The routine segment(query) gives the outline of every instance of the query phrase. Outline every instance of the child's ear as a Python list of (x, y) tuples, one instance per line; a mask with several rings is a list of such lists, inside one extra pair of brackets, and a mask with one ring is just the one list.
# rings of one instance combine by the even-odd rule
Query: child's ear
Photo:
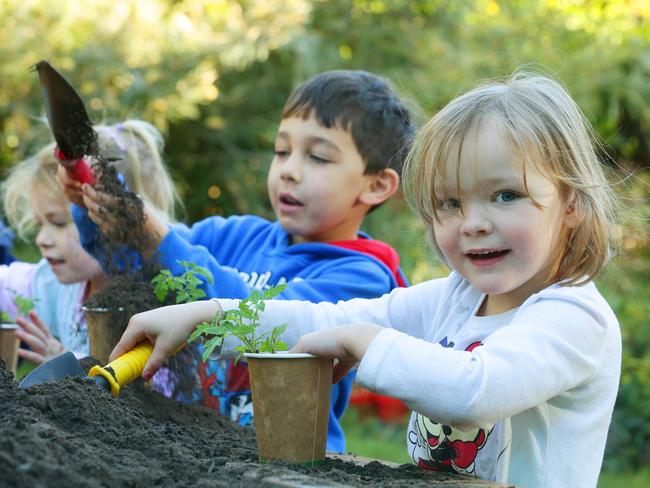
[(366, 189), (359, 197), (360, 202), (371, 207), (381, 204), (395, 194), (399, 186), (399, 182), (400, 178), (398, 173), (393, 169), (387, 168), (375, 174), (370, 175)]
[(577, 227), (581, 223), (582, 219), (580, 212), (578, 212), (573, 204), (568, 204), (565, 210), (564, 221), (564, 225), (568, 228), (573, 229)]

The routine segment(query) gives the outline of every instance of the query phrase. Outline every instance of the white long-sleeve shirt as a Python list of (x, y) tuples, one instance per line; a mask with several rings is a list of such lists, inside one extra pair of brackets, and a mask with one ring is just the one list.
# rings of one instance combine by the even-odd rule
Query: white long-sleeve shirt
[[(433, 280), (407, 288), (400, 288), (378, 299), (315, 304), (293, 301), (270, 301), (261, 317), (262, 327), (268, 330), (278, 324), (289, 323), (282, 339), (292, 346), (303, 334), (349, 323), (370, 322), (387, 328), (375, 337), (359, 365), (357, 380), (366, 389), (402, 399), (412, 410), (407, 436), (407, 447), (415, 463), (424, 468), (455, 471), (524, 487), (596, 487), (619, 381), (621, 358), (620, 330), (616, 317), (593, 283), (578, 287), (551, 286), (532, 296), (516, 309), (494, 316), (480, 317), (475, 314), (485, 296), (454, 271), (447, 278)], [(224, 309), (233, 308), (238, 301), (219, 300)]]

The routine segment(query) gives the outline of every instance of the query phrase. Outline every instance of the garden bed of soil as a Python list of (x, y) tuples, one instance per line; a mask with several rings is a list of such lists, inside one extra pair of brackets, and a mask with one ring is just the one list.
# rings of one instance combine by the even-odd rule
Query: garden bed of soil
[[(327, 459), (324, 465), (314, 468), (278, 463), (259, 464), (257, 457), (254, 429), (237, 426), (215, 412), (199, 405), (182, 405), (146, 389), (140, 381), (127, 386), (119, 397), (114, 397), (85, 378), (69, 378), (20, 390), (13, 376), (0, 361), (0, 487), (115, 487), (180, 486), (237, 488), (254, 486), (315, 487), (369, 486), (412, 487), (484, 487), (489, 485), (481, 481), (426, 472), (410, 465), (394, 468), (375, 462), (363, 466), (338, 459)], [(86, 369), (96, 362), (87, 357), (81, 364)]]

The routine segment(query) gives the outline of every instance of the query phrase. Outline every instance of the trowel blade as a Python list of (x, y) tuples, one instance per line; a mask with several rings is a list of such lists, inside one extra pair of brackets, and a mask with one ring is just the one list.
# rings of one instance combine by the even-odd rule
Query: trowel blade
[(51, 130), (59, 148), (69, 160), (73, 160), (85, 156), (98, 154), (97, 137), (87, 113), (85, 106), (81, 98), (69, 82), (44, 59), (35, 65), (35, 69), (38, 73), (43, 100)]
[(26, 388), (35, 385), (64, 378), (68, 376), (83, 376), (84, 372), (75, 356), (72, 352), (69, 351), (40, 365), (23, 378), (19, 385), (20, 388)]

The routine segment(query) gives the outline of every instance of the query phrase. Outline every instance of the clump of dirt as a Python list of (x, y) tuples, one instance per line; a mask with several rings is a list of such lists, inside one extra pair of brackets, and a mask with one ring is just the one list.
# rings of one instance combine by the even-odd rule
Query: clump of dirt
[(103, 253), (107, 260), (105, 265), (109, 274), (127, 272), (138, 264), (133, 259), (133, 250), (141, 253), (150, 246), (150, 240), (144, 231), (145, 216), (143, 202), (134, 192), (130, 191), (120, 179), (116, 168), (103, 157), (98, 157), (93, 165), (94, 172), (99, 176), (95, 188), (111, 197), (110, 202), (102, 208), (102, 214), (107, 220), (116, 222), (118, 224), (110, 226), (110, 230), (103, 235), (107, 239), (99, 244), (104, 246)]
[(104, 308), (112, 310), (121, 309), (129, 316), (137, 313), (173, 303), (169, 300), (163, 303), (159, 302), (154, 293), (154, 288), (147, 276), (140, 272), (134, 272), (127, 274), (119, 274), (110, 277), (106, 285), (101, 291), (94, 295), (88, 300), (83, 305), (89, 308)]
[[(214, 411), (196, 404), (183, 405), (148, 390), (139, 382), (125, 387), (120, 397), (113, 397), (91, 381), (80, 377), (69, 378), (24, 389), (19, 387), (0, 359), (0, 486), (61, 487), (130, 487), (151, 486), (174, 487), (194, 486), (199, 487), (218, 486), (232, 488), (256, 486), (387, 487), (486, 487), (486, 483), (461, 477), (429, 473), (410, 465), (394, 469), (376, 462), (363, 466), (329, 458), (322, 467), (310, 468), (282, 463), (258, 464), (253, 428), (236, 425)], [(90, 366), (94, 361), (83, 361), (84, 368)]]

